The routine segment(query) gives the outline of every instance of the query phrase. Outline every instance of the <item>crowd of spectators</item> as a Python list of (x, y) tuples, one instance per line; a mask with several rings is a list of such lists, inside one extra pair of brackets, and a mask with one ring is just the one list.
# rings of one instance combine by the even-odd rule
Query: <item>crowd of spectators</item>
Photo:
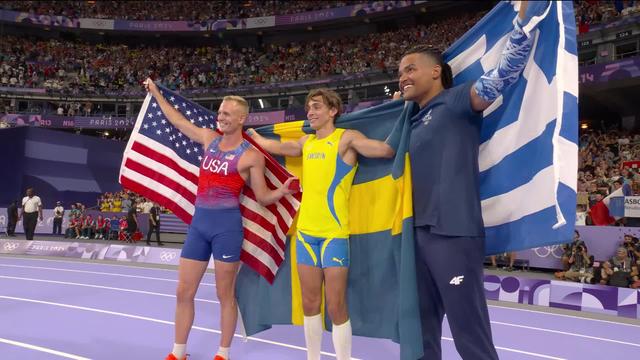
[(234, 48), (227, 45), (195, 48), (142, 46), (133, 48), (123, 45), (109, 45), (55, 40), (39, 40), (5, 35), (0, 43), (0, 86), (10, 86), (32, 88), (44, 88), (54, 92), (72, 95), (101, 94), (115, 91), (122, 93), (137, 93), (141, 91), (140, 82), (149, 76), (154, 76), (169, 88), (178, 90), (229, 88), (246, 85), (289, 82), (374, 71), (394, 71), (401, 54), (410, 47), (418, 43), (425, 43), (436, 49), (444, 50), (482, 17), (482, 13), (460, 15), (427, 25), (405, 28), (395, 31), (369, 34), (365, 36), (347, 36), (335, 39), (320, 39), (309, 42), (294, 42), (280, 45), (270, 44), (260, 48)]
[(56, 16), (61, 15), (73, 19), (88, 18), (134, 20), (156, 20), (169, 21), (173, 20), (196, 21), (244, 18), (289, 14), (339, 7), (354, 4), (350, 1), (250, 0), (232, 1), (157, 1), (151, 4), (147, 1), (2, 1), (0, 5), (3, 9), (32, 13), (31, 14)]
[[(9, 10), (25, 12), (37, 15), (56, 16), (60, 15), (73, 19), (88, 18), (134, 20), (154, 20), (169, 21), (173, 20), (194, 21), (246, 18), (299, 13), (357, 4), (359, 2), (347, 1), (272, 0), (241, 0), (237, 1), (190, 1), (168, 2), (161, 5), (162, 1), (155, 2), (156, 6), (151, 6), (145, 1), (6, 1), (0, 2), (0, 8)], [(588, 31), (588, 26), (595, 23), (606, 22), (617, 17), (640, 12), (640, 3), (635, 0), (588, 0), (586, 1), (574, 1), (576, 23), (581, 27), (581, 32)], [(385, 1), (377, 1), (377, 2), (381, 6), (385, 5)]]
[[(600, 131), (587, 130), (582, 133), (579, 140), (578, 173), (578, 198), (577, 203), (578, 225), (593, 225), (588, 211), (610, 194), (624, 186), (633, 195), (640, 195), (640, 144), (640, 133), (616, 130)], [(628, 233), (615, 252), (608, 259), (596, 259), (589, 252), (587, 245), (576, 230), (573, 242), (562, 247), (564, 252), (562, 259), (563, 269), (555, 274), (557, 278), (572, 281), (621, 287), (640, 288), (640, 280), (638, 270), (640, 266), (640, 241)], [(614, 225), (620, 226), (640, 226), (639, 218), (619, 218)]]
[[(626, 184), (633, 195), (640, 195), (640, 162), (634, 162), (640, 159), (640, 133), (633, 133), (613, 130), (608, 132), (592, 131), (584, 132), (580, 138), (578, 164), (578, 216), (582, 225), (591, 225), (592, 221), (588, 214), (589, 209), (612, 193)], [(640, 225), (635, 223), (639, 220), (632, 218), (622, 218), (617, 221), (618, 225)]]
[[(65, 231), (65, 238), (86, 239), (95, 239), (122, 238), (123, 234), (126, 233), (129, 227), (129, 223), (136, 222), (135, 228), (138, 229), (137, 222), (137, 213), (149, 213), (154, 203), (142, 196), (128, 190), (123, 190), (118, 192), (110, 192), (102, 194), (97, 200), (97, 204), (94, 209), (100, 210), (98, 214), (93, 216), (87, 211), (87, 207), (83, 204), (79, 203), (72, 203), (67, 213), (68, 219), (67, 227)], [(126, 240), (131, 240), (127, 236)]]
[(118, 192), (108, 192), (101, 195), (98, 199), (97, 208), (102, 212), (123, 212), (128, 213), (130, 209), (135, 208), (138, 213), (148, 213), (153, 204), (151, 201), (140, 195), (128, 190), (122, 190)]
[[(409, 47), (418, 43), (426, 43), (437, 49), (444, 50), (480, 19), (483, 13), (463, 14), (426, 25), (421, 25), (388, 32), (311, 41), (240, 48), (224, 45), (194, 47), (141, 45), (137, 46), (94, 44), (80, 41), (42, 40), (11, 36), (3, 36), (0, 46), (0, 86), (27, 88), (43, 88), (51, 92), (69, 95), (114, 94), (140, 94), (140, 81), (149, 76), (157, 78), (168, 88), (182, 90), (224, 89), (255, 84), (270, 84), (307, 80), (374, 71), (393, 71), (402, 53)], [(60, 1), (11, 1), (1, 3), (4, 7), (39, 13), (62, 13), (87, 16), (93, 11), (106, 17), (129, 13), (163, 18), (172, 14), (191, 14), (190, 8), (201, 14), (236, 10), (265, 11), (272, 9), (295, 12), (323, 7), (342, 5), (346, 2), (286, 1), (269, 1), (221, 2), (203, 2), (187, 1), (174, 3), (170, 6), (148, 6), (147, 2), (135, 1), (120, 2), (114, 1), (78, 2)], [(609, 20), (615, 16), (626, 15), (640, 9), (640, 3), (633, 1), (575, 1), (577, 24), (587, 24)]]
[(578, 27), (579, 33), (584, 33), (589, 31), (589, 26), (593, 24), (609, 22), (617, 17), (640, 13), (640, 2), (632, 0), (630, 1), (617, 0), (609, 1), (604, 1), (589, 0), (585, 1), (574, 1), (575, 16)]

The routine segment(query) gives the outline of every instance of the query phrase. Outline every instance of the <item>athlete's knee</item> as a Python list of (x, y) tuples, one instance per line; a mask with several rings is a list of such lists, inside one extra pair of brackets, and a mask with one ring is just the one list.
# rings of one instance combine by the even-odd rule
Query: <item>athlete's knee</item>
[(216, 289), (217, 296), (220, 302), (223, 303), (230, 303), (234, 301), (235, 299), (235, 295), (233, 286), (217, 286)]
[(344, 322), (348, 319), (348, 310), (347, 306), (346, 299), (341, 297), (336, 298), (327, 298), (327, 310), (331, 319), (332, 319), (333, 323), (340, 324)]
[(179, 282), (177, 288), (176, 292), (177, 302), (193, 302), (194, 300), (197, 289), (196, 285), (185, 283), (187, 282)]
[(321, 296), (318, 294), (304, 294), (303, 292), (302, 298), (303, 310), (306, 315), (314, 315), (320, 313), (321, 301)]

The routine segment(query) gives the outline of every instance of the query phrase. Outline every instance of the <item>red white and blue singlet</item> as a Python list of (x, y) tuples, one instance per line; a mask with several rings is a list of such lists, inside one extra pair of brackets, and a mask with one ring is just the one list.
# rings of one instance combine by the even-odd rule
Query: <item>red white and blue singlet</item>
[(226, 262), (239, 261), (240, 254), (243, 238), (242, 218), (240, 212), (239, 197), (245, 183), (238, 170), (238, 164), (241, 157), (251, 145), (246, 139), (235, 149), (228, 151), (220, 151), (219, 146), (222, 137), (218, 137), (209, 144), (201, 163), (194, 215), (184, 245), (181, 256), (189, 259), (208, 261), (212, 253), (214, 259)]
[(239, 208), (239, 196), (245, 184), (245, 180), (241, 176), (238, 171), (238, 164), (239, 160), (242, 155), (251, 144), (245, 140), (236, 148), (230, 151), (219, 151), (219, 144), (222, 137), (217, 137), (210, 144), (201, 163), (197, 193), (195, 204), (196, 208), (221, 209)]

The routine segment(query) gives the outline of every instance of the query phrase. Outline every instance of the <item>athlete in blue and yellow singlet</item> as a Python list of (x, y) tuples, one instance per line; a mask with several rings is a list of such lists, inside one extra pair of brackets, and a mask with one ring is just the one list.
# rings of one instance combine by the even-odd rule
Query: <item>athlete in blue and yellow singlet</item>
[(322, 285), (325, 284), (326, 307), (333, 324), (332, 334), (337, 360), (351, 359), (351, 329), (346, 302), (346, 293), (349, 262), (349, 196), (356, 169), (358, 155), (373, 158), (392, 157), (395, 151), (383, 142), (366, 138), (362, 133), (354, 130), (337, 129), (334, 123), (343, 108), (339, 94), (327, 89), (319, 89), (310, 91), (306, 101), (307, 115), (311, 128), (315, 130), (315, 134), (305, 136), (294, 142), (281, 142), (266, 139), (252, 130), (248, 132), (264, 149), (274, 154), (295, 157), (303, 156), (302, 197), (297, 226), (298, 230), (296, 247), (297, 267), (301, 289), (305, 337), (307, 348), (307, 360), (319, 360), (321, 339), (323, 330), (321, 317)]
[(330, 135), (319, 140), (316, 135), (309, 135), (303, 146), (302, 154), (303, 158), (303, 167), (302, 186), (304, 190), (299, 214), (297, 239), (299, 243), (297, 257), (298, 263), (325, 268), (331, 266), (349, 266), (349, 249), (348, 245), (349, 229), (349, 195), (357, 165), (349, 165), (341, 158), (338, 150), (340, 141), (345, 131), (344, 129), (335, 129)]

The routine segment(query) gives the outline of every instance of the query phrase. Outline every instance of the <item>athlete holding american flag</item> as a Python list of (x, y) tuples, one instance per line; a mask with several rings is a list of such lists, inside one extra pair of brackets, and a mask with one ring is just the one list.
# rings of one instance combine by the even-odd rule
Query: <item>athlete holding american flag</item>
[(234, 292), (236, 276), (240, 261), (240, 254), (243, 241), (243, 228), (239, 197), (246, 181), (252, 189), (258, 202), (264, 206), (274, 203), (284, 196), (295, 192), (288, 187), (294, 178), (289, 178), (279, 189), (269, 190), (265, 180), (265, 160), (263, 155), (242, 137), (242, 126), (248, 115), (248, 103), (240, 96), (226, 96), (219, 107), (217, 119), (221, 135), (214, 130), (197, 126), (188, 120), (166, 100), (152, 80), (148, 78), (144, 83), (145, 88), (153, 96), (168, 120), (184, 135), (203, 146), (203, 159), (201, 163), (194, 214), (181, 255), (178, 280), (174, 347), (166, 360), (186, 359), (186, 343), (194, 318), (194, 297), (211, 255), (213, 254), (215, 267), (216, 288), (221, 308), (221, 340), (218, 352), (213, 360), (228, 360), (230, 347), (237, 321), (237, 305)]

